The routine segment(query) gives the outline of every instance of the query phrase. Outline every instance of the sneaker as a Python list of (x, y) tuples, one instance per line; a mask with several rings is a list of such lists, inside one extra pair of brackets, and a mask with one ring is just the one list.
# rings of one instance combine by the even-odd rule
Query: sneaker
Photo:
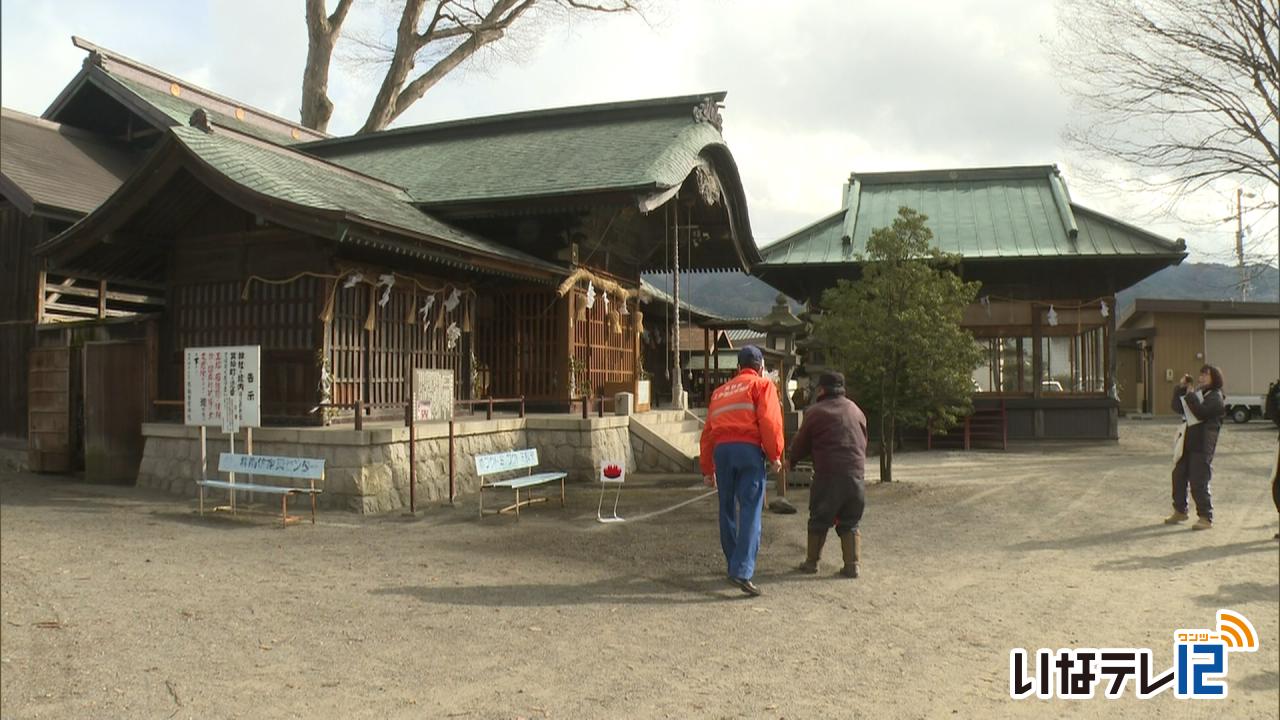
[(1192, 530), (1205, 530), (1212, 529), (1213, 525), (1211, 520), (1201, 517), (1191, 527)]
[(739, 587), (744, 593), (753, 597), (762, 595), (762, 591), (750, 579), (736, 578), (730, 578), (732, 583)]
[(1189, 516), (1183, 512), (1176, 512), (1176, 511), (1162, 521), (1166, 524), (1175, 524), (1183, 522), (1189, 519)]

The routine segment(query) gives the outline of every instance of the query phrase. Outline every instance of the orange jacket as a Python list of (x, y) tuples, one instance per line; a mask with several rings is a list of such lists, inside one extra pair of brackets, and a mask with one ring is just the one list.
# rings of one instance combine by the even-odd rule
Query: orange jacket
[(744, 368), (733, 379), (716, 389), (711, 398), (706, 422), (701, 436), (699, 461), (703, 475), (714, 475), (714, 447), (720, 443), (745, 442), (762, 446), (767, 463), (780, 460), (783, 450), (782, 416), (778, 392), (773, 382), (764, 377), (755, 368)]

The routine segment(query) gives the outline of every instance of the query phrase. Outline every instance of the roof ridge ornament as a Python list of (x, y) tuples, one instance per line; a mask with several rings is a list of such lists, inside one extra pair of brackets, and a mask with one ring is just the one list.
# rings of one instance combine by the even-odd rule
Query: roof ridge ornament
[(189, 119), (189, 125), (206, 133), (212, 133), (214, 129), (213, 127), (214, 123), (207, 113), (203, 108), (199, 108), (192, 113)]
[(692, 112), (695, 123), (701, 123), (705, 122), (711, 124), (719, 132), (723, 132), (723, 122), (720, 110), (721, 106), (711, 97), (706, 97), (697, 105), (695, 105)]

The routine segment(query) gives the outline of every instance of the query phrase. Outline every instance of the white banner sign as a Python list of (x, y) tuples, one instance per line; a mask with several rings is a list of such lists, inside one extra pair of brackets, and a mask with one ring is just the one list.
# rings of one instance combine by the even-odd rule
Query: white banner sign
[(221, 453), (219, 459), (219, 472), (250, 474), (306, 479), (322, 479), (324, 471), (324, 459), (255, 455), (250, 455), (230, 453)]
[(219, 426), (223, 432), (237, 433), (241, 427), (260, 427), (260, 346), (235, 346), (231, 347), (189, 348), (185, 350), (184, 371), (184, 388), (185, 424), (199, 426)]

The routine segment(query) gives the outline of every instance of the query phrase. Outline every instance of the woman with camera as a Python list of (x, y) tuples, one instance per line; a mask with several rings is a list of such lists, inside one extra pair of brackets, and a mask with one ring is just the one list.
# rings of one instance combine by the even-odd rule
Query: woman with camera
[(1181, 435), (1181, 448), (1172, 472), (1172, 499), (1174, 512), (1164, 520), (1166, 524), (1176, 524), (1188, 520), (1188, 486), (1195, 503), (1198, 518), (1192, 530), (1206, 530), (1213, 527), (1213, 513), (1210, 486), (1213, 458), (1225, 411), (1222, 371), (1215, 366), (1205, 365), (1200, 368), (1198, 381), (1194, 386), (1190, 374), (1184, 375), (1174, 393), (1172, 403), (1174, 411), (1184, 415), (1186, 424)]

